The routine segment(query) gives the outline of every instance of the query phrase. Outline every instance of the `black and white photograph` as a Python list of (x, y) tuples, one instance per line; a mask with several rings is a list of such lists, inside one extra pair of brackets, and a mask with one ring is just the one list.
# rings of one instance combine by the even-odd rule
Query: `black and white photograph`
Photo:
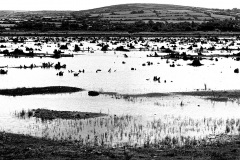
[(76, 0), (3, 0), (0, 5), (0, 160), (54, 160), (198, 160), (240, 160), (240, 3), (236, 0), (223, 1), (211, 0), (121, 0), (117, 1), (103, 0), (88, 0), (84, 1)]

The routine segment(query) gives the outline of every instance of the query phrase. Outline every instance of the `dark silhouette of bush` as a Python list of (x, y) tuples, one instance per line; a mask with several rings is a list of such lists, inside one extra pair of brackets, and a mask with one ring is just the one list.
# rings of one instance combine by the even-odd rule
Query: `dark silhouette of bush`
[(88, 94), (90, 96), (98, 96), (99, 94), (99, 92), (95, 91), (89, 91)]
[(61, 56), (61, 51), (60, 50), (56, 50), (55, 48), (54, 53), (52, 57), (55, 58), (60, 58)]
[(67, 45), (62, 45), (61, 44), (60, 49), (68, 49)]
[(7, 56), (11, 55), (10, 54), (8, 50), (6, 48), (4, 51), (3, 49), (3, 54)]
[(239, 73), (239, 69), (237, 67), (234, 71), (234, 73)]
[(110, 45), (103, 45), (101, 51), (107, 51), (109, 46)]
[(117, 47), (115, 50), (118, 51), (124, 51), (129, 52), (129, 50), (128, 49), (124, 49), (124, 47), (122, 46)]
[(24, 54), (23, 50), (16, 48), (12, 53), (16, 55), (23, 55)]
[(162, 52), (165, 53), (176, 53), (174, 51), (168, 48), (166, 49), (162, 49)]
[(194, 59), (192, 63), (189, 65), (195, 66), (196, 67), (204, 65), (202, 64), (201, 64), (199, 59)]
[(80, 47), (76, 44), (75, 43), (74, 51), (76, 52), (80, 51)]

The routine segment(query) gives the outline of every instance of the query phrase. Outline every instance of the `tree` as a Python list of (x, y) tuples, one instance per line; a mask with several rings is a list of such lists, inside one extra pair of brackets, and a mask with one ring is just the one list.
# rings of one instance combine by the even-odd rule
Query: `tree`
[(53, 53), (54, 53), (53, 56), (53, 58), (60, 58), (61, 56), (61, 52), (62, 51), (58, 50), (55, 49)]
[(103, 44), (101, 51), (107, 51), (109, 46), (108, 44), (104, 45)]
[(66, 45), (62, 45), (61, 44), (60, 49), (68, 49), (67, 44)]
[(76, 52), (80, 51), (80, 47), (76, 44), (75, 43), (74, 51)]
[(10, 54), (8, 50), (6, 48), (4, 51), (3, 49), (3, 54), (9, 56)]

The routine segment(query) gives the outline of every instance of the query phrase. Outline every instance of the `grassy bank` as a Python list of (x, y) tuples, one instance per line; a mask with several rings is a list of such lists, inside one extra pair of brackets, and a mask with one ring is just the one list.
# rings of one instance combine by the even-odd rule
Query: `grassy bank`
[(52, 94), (65, 93), (69, 93), (83, 91), (83, 89), (74, 87), (60, 86), (51, 86), (49, 87), (38, 87), (28, 88), (22, 87), (24, 88), (7, 89), (0, 89), (0, 95), (11, 96), (20, 96), (27, 95), (44, 94)]
[(162, 97), (171, 95), (168, 93), (152, 93), (136, 94), (120, 94), (116, 92), (99, 92), (100, 94), (105, 95), (116, 97), (123, 98), (123, 99), (130, 98), (136, 98), (151, 97)]
[(239, 99), (240, 97), (240, 90), (215, 90), (217, 91), (211, 90), (207, 90), (209, 91), (196, 91), (182, 92), (178, 92), (160, 93), (153, 93), (135, 94), (121, 94), (114, 92), (100, 92), (100, 94), (110, 96), (117, 99), (127, 99), (144, 98), (153, 98), (171, 96), (175, 95), (190, 96), (197, 96), (206, 99), (216, 101), (226, 101), (230, 100)]
[(98, 160), (113, 159), (133, 160), (142, 159), (167, 159), (171, 160), (180, 159), (193, 159), (197, 160), (206, 159), (214, 159), (218, 160), (221, 159), (225, 160), (230, 159), (237, 159), (240, 155), (240, 141), (238, 135), (234, 141), (223, 144), (216, 144), (214, 143), (210, 145), (195, 147), (187, 146), (180, 148), (168, 149), (161, 149), (152, 147), (148, 147), (128, 148), (127, 146), (123, 148), (112, 148), (97, 146), (89, 146), (83, 145), (77, 142), (60, 141), (56, 141), (33, 137), (24, 135), (0, 132), (0, 158), (5, 159), (100, 159)]
[(187, 96), (197, 96), (207, 99), (215, 101), (225, 101), (233, 99), (239, 99), (240, 97), (240, 90), (224, 90), (216, 91), (212, 90), (210, 91), (201, 91), (185, 92), (174, 92), (174, 94), (182, 95)]

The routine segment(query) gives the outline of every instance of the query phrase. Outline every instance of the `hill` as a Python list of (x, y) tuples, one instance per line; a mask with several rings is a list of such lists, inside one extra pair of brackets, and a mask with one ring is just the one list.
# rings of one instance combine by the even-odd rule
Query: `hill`
[(87, 15), (90, 19), (97, 20), (108, 20), (112, 23), (119, 23), (117, 22), (126, 23), (133, 23), (140, 20), (147, 22), (151, 20), (154, 22), (171, 22), (175, 23), (182, 22), (186, 22), (184, 21), (190, 22), (194, 21), (195, 22), (201, 23), (205, 21), (209, 21), (215, 19), (223, 20), (228, 19), (234, 19), (237, 17), (235, 12), (228, 12), (224, 10), (220, 9), (214, 9), (195, 7), (175, 5), (163, 4), (139, 3), (134, 3), (132, 4), (123, 4), (104, 7), (87, 10), (78, 11), (72, 13), (76, 17), (82, 17)]
[(143, 3), (134, 3), (130, 4), (122, 4), (109, 6), (98, 8), (86, 10), (79, 11), (79, 13), (100, 13), (117, 12), (125, 11), (140, 10), (163, 10), (180, 9), (188, 9), (193, 8), (195, 7), (183, 6), (177, 5), (161, 4)]
[(185, 6), (165, 4), (139, 3), (133, 3), (131, 4), (121, 4), (86, 10), (76, 11), (0, 11), (0, 31), (8, 30), (21, 31), (102, 31), (107, 32), (112, 31), (135, 32), (146, 32), (187, 31), (240, 31), (240, 9), (234, 9), (230, 10), (194, 7), (189, 6)]

